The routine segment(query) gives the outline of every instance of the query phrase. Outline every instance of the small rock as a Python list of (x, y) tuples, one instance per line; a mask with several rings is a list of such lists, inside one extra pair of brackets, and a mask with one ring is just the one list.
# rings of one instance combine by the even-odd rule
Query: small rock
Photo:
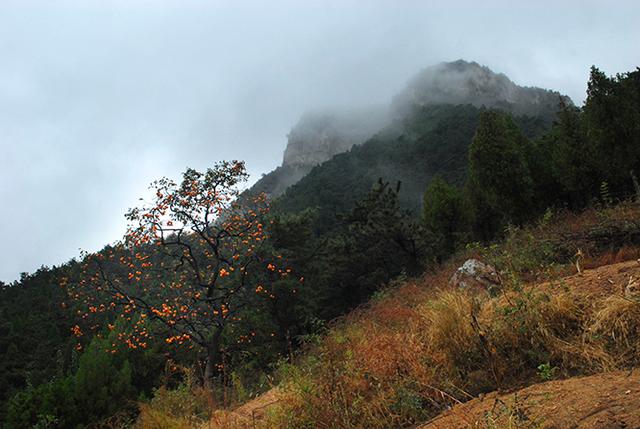
[(493, 293), (499, 289), (502, 283), (499, 275), (495, 268), (476, 259), (468, 259), (463, 265), (459, 267), (450, 279), (450, 284), (461, 289), (473, 288), (477, 288), (488, 292)]

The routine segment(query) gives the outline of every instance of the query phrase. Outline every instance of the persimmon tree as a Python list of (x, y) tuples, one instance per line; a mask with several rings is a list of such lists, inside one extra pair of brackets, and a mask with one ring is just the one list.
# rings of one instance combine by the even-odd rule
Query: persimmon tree
[(247, 178), (244, 162), (226, 160), (203, 172), (187, 169), (180, 184), (164, 177), (151, 184), (153, 199), (129, 210), (126, 216), (130, 223), (124, 239), (112, 248), (85, 257), (84, 276), (70, 292), (74, 298), (82, 299), (88, 304), (88, 311), (81, 316), (86, 319), (90, 314), (113, 310), (130, 323), (130, 329), (118, 335), (130, 348), (145, 348), (149, 337), (161, 333), (166, 343), (200, 348), (206, 357), (204, 376), (206, 386), (211, 387), (213, 378), (222, 366), (221, 341), (226, 328), (239, 320), (239, 311), (250, 302), (250, 294), (264, 295), (266, 299), (273, 296), (268, 289), (269, 282), (287, 275), (287, 269), (278, 267), (277, 258), (272, 261), (260, 255), (260, 247), (267, 237), (264, 218), (268, 211), (266, 196), (260, 195), (238, 201), (238, 185)]

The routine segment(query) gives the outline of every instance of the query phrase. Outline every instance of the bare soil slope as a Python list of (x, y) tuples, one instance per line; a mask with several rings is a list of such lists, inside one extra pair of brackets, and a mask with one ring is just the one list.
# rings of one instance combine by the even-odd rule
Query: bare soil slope
[(552, 381), (531, 386), (512, 393), (500, 394), (495, 392), (457, 406), (420, 427), (420, 429), (517, 428), (528, 428), (563, 429), (567, 428), (584, 429), (625, 429), (640, 428), (640, 371), (621, 371), (557, 381)]
[(640, 260), (630, 260), (622, 262), (601, 266), (597, 268), (584, 270), (580, 273), (565, 277), (561, 279), (539, 284), (535, 287), (539, 289), (549, 289), (552, 291), (554, 287), (561, 285), (576, 293), (593, 296), (604, 296), (616, 294), (624, 294), (624, 290), (629, 281), (630, 276), (637, 280), (640, 276)]

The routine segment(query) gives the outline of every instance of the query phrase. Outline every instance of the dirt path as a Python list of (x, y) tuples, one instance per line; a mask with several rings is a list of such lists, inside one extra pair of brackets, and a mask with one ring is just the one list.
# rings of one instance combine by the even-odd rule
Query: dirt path
[(576, 274), (562, 278), (554, 281), (541, 283), (534, 287), (552, 290), (557, 287), (565, 287), (577, 293), (595, 296), (609, 295), (618, 293), (622, 294), (631, 276), (637, 279), (640, 275), (640, 262), (636, 260), (627, 261), (603, 266), (593, 269), (584, 270), (581, 274)]
[(516, 428), (565, 429), (640, 429), (640, 369), (632, 372), (615, 372), (543, 383), (531, 386), (513, 393), (501, 394), (495, 392), (455, 407), (418, 428), (423, 429)]
[(215, 413), (208, 425), (203, 428), (218, 429), (231, 427), (236, 428), (253, 428), (255, 422), (263, 418), (265, 414), (271, 406), (277, 404), (280, 399), (280, 393), (276, 387), (232, 410), (220, 410)]

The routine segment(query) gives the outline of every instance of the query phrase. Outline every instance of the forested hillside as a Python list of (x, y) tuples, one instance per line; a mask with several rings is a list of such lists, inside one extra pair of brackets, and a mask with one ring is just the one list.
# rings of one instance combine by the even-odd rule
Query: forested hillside
[[(325, 231), (335, 224), (336, 217), (347, 211), (372, 188), (380, 178), (393, 184), (401, 183), (400, 199), (404, 208), (416, 213), (421, 209), (423, 192), (433, 177), (438, 176), (457, 186), (464, 184), (467, 173), (467, 153), (476, 129), (482, 109), (469, 105), (432, 105), (424, 107), (416, 107), (407, 117), (379, 133), (364, 143), (336, 156), (313, 169), (296, 184), (289, 188), (274, 206), (286, 212), (293, 212), (317, 207), (321, 219), (317, 228), (321, 231)], [(527, 138), (534, 138), (543, 134), (546, 129), (543, 119), (532, 117), (516, 117), (515, 121)]]

